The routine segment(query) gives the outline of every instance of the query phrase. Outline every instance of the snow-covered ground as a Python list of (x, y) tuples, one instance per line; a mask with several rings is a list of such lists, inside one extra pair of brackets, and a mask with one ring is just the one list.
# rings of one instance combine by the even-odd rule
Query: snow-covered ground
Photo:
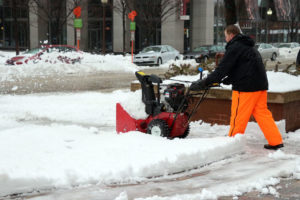
[[(233, 138), (227, 137), (228, 126), (206, 124), (200, 121), (191, 123), (191, 134), (185, 139), (178, 139), (170, 140), (137, 132), (132, 132), (124, 134), (117, 134), (115, 130), (115, 104), (120, 101), (132, 115), (139, 116), (143, 115), (144, 106), (141, 101), (141, 91), (131, 92), (127, 90), (117, 90), (110, 93), (92, 92), (70, 93), (53, 93), (18, 95), (0, 95), (0, 197), (16, 193), (26, 193), (40, 191), (51, 191), (55, 193), (55, 189), (72, 189), (96, 187), (92, 193), (89, 189), (82, 195), (89, 199), (101, 199), (100, 196), (111, 195), (110, 190), (100, 188), (107, 185), (133, 184), (184, 176), (191, 174), (209, 171), (208, 175), (200, 178), (198, 183), (188, 186), (196, 190), (179, 190), (161, 197), (157, 194), (142, 196), (136, 199), (161, 200), (171, 200), (216, 199), (220, 196), (237, 196), (253, 190), (257, 190), (264, 194), (268, 193), (278, 196), (275, 185), (279, 182), (281, 177), (300, 178), (300, 158), (299, 154), (300, 130), (286, 134), (284, 121), (277, 122), (284, 139), (285, 147), (281, 150), (276, 151), (264, 150), (263, 146), (266, 142), (257, 124), (249, 123), (245, 135)], [(132, 65), (127, 57), (90, 55), (91, 68), (85, 69), (86, 63), (76, 65), (50, 66), (63, 73), (66, 68), (73, 70), (115, 70), (111, 65), (115, 65), (118, 71), (134, 71), (141, 68)], [(270, 91), (291, 91), (300, 89), (300, 78), (280, 73), (268, 72), (270, 83)], [(8, 66), (0, 64), (1, 74), (12, 74), (27, 75), (34, 72), (35, 66), (15, 66), (7, 73)], [(108, 199), (124, 200), (131, 199), (128, 192), (122, 189)], [(66, 197), (58, 198), (50, 194), (32, 199), (67, 199)], [(196, 80), (198, 76), (191, 77), (175, 77), (175, 79)], [(41, 72), (54, 70), (38, 66)], [(75, 199), (71, 193), (69, 199)], [(106, 61), (99, 65), (101, 59)]]
[[(14, 193), (31, 192), (35, 190), (52, 190), (56, 188), (84, 187), (91, 185), (133, 183), (147, 181), (149, 177), (166, 177), (170, 174), (196, 169), (211, 163), (251, 153), (253, 149), (246, 144), (257, 143), (260, 150), (259, 157), (265, 164), (261, 170), (269, 171), (258, 177), (252, 177), (251, 182), (238, 186), (230, 193), (226, 187), (209, 190), (203, 190), (184, 199), (197, 199), (198, 195), (202, 195), (203, 199), (210, 197), (205, 195), (237, 195), (255, 189), (265, 192), (271, 185), (278, 183), (278, 177), (289, 176), (300, 179), (300, 163), (299, 156), (287, 151), (281, 150), (275, 152), (263, 150), (264, 139), (256, 123), (250, 123), (245, 135), (233, 138), (226, 137), (229, 126), (211, 125), (199, 122), (192, 123), (191, 134), (185, 139), (178, 139), (170, 140), (137, 132), (132, 132), (118, 135), (115, 131), (115, 104), (120, 101), (129, 102), (128, 108), (144, 109), (140, 99), (140, 91), (134, 93), (122, 90), (111, 93), (100, 93), (92, 92), (69, 94), (64, 93), (54, 94), (35, 94), (18, 96), (6, 95), (0, 96), (0, 194), (3, 196)], [(300, 131), (286, 135), (284, 128), (284, 121), (278, 123), (286, 144), (287, 145), (300, 143)], [(275, 160), (274, 169), (269, 172), (270, 162)], [(240, 174), (231, 175), (233, 179)], [(251, 160), (245, 164), (252, 165)], [(276, 161), (283, 164), (277, 166)]]

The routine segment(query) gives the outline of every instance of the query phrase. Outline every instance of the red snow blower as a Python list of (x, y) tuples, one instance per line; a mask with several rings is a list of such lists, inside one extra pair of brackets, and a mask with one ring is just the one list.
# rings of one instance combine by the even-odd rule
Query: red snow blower
[[(191, 95), (189, 88), (185, 88), (184, 84), (178, 83), (174, 83), (166, 85), (166, 88), (163, 93), (162, 103), (160, 97), (160, 87), (163, 79), (153, 74), (151, 75), (146, 75), (142, 72), (135, 72), (136, 76), (141, 84), (142, 92), (142, 100), (145, 105), (145, 110), (148, 115), (147, 119), (135, 119), (126, 112), (120, 103), (117, 103), (116, 108), (116, 129), (117, 133), (123, 133), (131, 131), (138, 131), (158, 136), (170, 138), (185, 138), (189, 133), (190, 128), (189, 124), (191, 118), (208, 92), (208, 88), (199, 92), (193, 92)], [(187, 111), (190, 98), (196, 95), (200, 95), (199, 100), (190, 112)], [(157, 92), (155, 95), (153, 83), (157, 85)], [(182, 81), (186, 83), (190, 81)], [(202, 70), (201, 72), (201, 78), (202, 76)]]

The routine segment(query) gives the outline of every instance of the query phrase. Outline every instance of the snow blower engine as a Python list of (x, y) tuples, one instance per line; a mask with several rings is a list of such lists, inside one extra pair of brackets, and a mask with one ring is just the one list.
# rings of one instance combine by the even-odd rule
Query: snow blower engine
[[(148, 115), (147, 119), (135, 119), (130, 116), (118, 102), (116, 106), (116, 129), (117, 133), (123, 133), (131, 131), (138, 131), (158, 136), (170, 138), (176, 138), (174, 137), (184, 138), (188, 135), (190, 130), (189, 123), (192, 116), (206, 95), (209, 89), (207, 89), (199, 93), (190, 94), (189, 87), (186, 92), (185, 85), (180, 83), (174, 83), (166, 85), (166, 89), (164, 89), (161, 102), (160, 86), (162, 82), (161, 78), (153, 74), (151, 75), (147, 75), (142, 72), (136, 72), (135, 74), (141, 85), (142, 91), (142, 100), (145, 105), (145, 110)], [(189, 113), (187, 110), (190, 97), (201, 94), (199, 95), (201, 96), (193, 109)], [(157, 85), (157, 89), (156, 94), (153, 83)]]

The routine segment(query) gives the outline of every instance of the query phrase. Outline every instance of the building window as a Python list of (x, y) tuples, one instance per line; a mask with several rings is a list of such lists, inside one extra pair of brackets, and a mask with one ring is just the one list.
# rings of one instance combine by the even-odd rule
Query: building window
[[(107, 5), (103, 8), (100, 0), (89, 0), (88, 5), (88, 50), (92, 52), (98, 53), (102, 53), (103, 33), (105, 30), (105, 52), (112, 52), (112, 8), (109, 3), (108, 5)], [(105, 9), (105, 28), (103, 32), (103, 24), (104, 20), (103, 15), (103, 9)]]
[(19, 47), (23, 49), (24, 49), (28, 48), (29, 44), (29, 36), (28, 9), (24, 6), (20, 6), (16, 8), (17, 26), (17, 30), (15, 30), (14, 20), (12, 14), (13, 16), (12, 5), (8, 3), (10, 2), (8, 1), (2, 1), (0, 0), (0, 48), (6, 49), (15, 48), (16, 44), (15, 35), (16, 31), (18, 34)]

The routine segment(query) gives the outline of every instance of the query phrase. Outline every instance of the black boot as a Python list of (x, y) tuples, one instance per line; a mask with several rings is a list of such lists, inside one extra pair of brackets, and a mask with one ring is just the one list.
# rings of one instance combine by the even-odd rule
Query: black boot
[(276, 150), (283, 147), (285, 146), (282, 144), (276, 145), (274, 146), (268, 144), (264, 145), (264, 147), (265, 149)]

